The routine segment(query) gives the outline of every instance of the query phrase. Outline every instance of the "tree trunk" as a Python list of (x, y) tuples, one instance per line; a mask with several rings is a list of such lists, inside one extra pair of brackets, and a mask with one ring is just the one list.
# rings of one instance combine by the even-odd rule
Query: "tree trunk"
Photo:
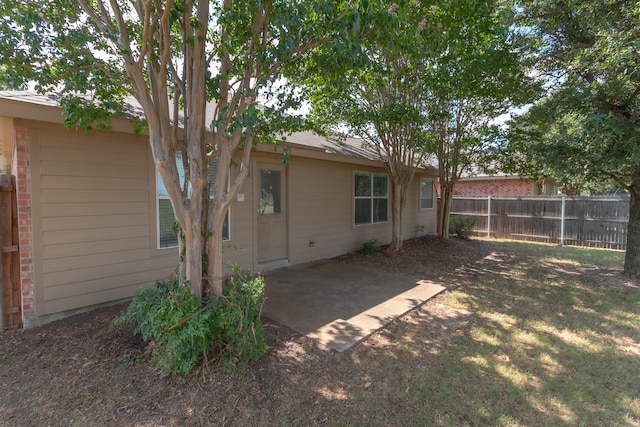
[[(217, 142), (217, 152), (216, 156), (217, 164), (217, 175), (213, 190), (213, 199), (208, 219), (208, 226), (207, 233), (208, 237), (207, 266), (207, 281), (212, 294), (219, 296), (223, 295), (224, 274), (223, 265), (223, 227), (228, 207), (247, 177), (246, 173), (239, 173), (234, 184), (230, 190), (228, 186), (233, 152), (232, 154), (229, 143), (222, 135), (220, 130), (215, 137), (220, 138)], [(248, 140), (244, 142), (249, 146), (239, 163), (241, 170), (246, 170), (248, 166), (251, 141)]]
[(392, 247), (396, 252), (402, 250), (403, 246), (402, 223), (402, 210), (404, 198), (403, 195), (403, 183), (399, 182), (393, 183), (391, 198), (392, 204)]
[(448, 184), (441, 186), (441, 201), (438, 207), (439, 213), (438, 235), (440, 238), (447, 239), (449, 238), (449, 220), (451, 204), (453, 195), (453, 191), (449, 187), (451, 186)]
[(207, 279), (210, 287), (213, 294), (219, 296), (223, 295), (223, 284), (224, 280), (223, 269), (223, 255), (222, 257), (223, 247), (222, 234), (225, 216), (226, 216), (226, 207), (221, 207), (214, 200), (213, 210), (210, 217), (212, 222), (209, 228), (207, 263), (208, 270)]
[[(203, 218), (205, 207), (209, 202), (208, 194), (205, 194), (207, 189), (206, 163), (204, 161), (204, 155), (200, 153), (199, 147), (190, 147), (190, 181), (191, 193), (188, 198), (188, 203), (184, 213), (185, 219), (184, 224), (180, 224), (183, 228), (185, 236), (185, 262), (186, 278), (189, 282), (190, 289), (193, 294), (199, 297), (203, 297), (203, 258), (206, 241), (205, 231), (206, 223), (203, 224)], [(192, 145), (196, 144), (190, 141)]]
[(627, 239), (627, 246), (625, 255), (624, 270), (625, 273), (635, 275), (640, 275), (640, 192), (640, 188), (631, 188), (630, 194), (629, 217)]
[[(202, 196), (206, 189), (203, 185), (202, 173), (194, 172), (195, 176), (191, 177), (192, 190), (188, 199), (184, 200), (183, 196), (179, 189), (179, 182), (172, 182), (170, 176), (163, 172), (165, 166), (163, 161), (154, 159), (156, 166), (169, 193), (174, 214), (184, 236), (184, 242), (179, 243), (179, 255), (178, 278), (181, 283), (188, 281), (191, 292), (195, 295), (201, 297), (203, 293), (203, 256), (206, 242), (205, 237), (203, 219), (205, 205), (208, 201), (208, 197)], [(182, 258), (182, 249), (184, 249), (184, 258)]]
[(190, 292), (199, 297), (203, 296), (202, 275), (202, 258), (203, 236), (201, 231), (200, 220), (200, 214), (190, 214), (187, 223), (187, 228), (184, 232), (185, 236), (185, 262), (186, 279), (189, 283)]
[(177, 279), (179, 283), (184, 283), (186, 279), (186, 275), (185, 258), (186, 251), (183, 231), (179, 227), (178, 232), (178, 260), (177, 275)]
[(191, 175), (190, 182), (192, 190), (188, 198), (184, 194), (181, 187), (175, 161), (175, 153), (170, 150), (163, 151), (154, 149), (158, 146), (169, 146), (167, 142), (163, 140), (163, 135), (150, 131), (150, 138), (154, 163), (168, 193), (176, 221), (184, 234), (184, 243), (178, 245), (180, 251), (184, 246), (184, 259), (180, 259), (179, 272), (179, 279), (181, 283), (188, 281), (191, 292), (197, 296), (202, 296), (202, 261), (204, 237), (202, 219), (204, 203), (203, 192), (205, 190), (206, 176), (203, 178), (200, 164), (191, 165)]

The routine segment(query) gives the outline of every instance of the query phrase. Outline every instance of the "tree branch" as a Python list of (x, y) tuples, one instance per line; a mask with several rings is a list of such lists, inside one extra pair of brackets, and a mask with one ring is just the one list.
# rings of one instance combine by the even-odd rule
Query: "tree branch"
[(106, 33), (113, 32), (117, 32), (117, 29), (113, 26), (109, 20), (109, 16), (103, 4), (102, 0), (97, 0), (98, 6), (99, 4), (101, 11), (102, 19), (98, 14), (85, 0), (78, 0), (81, 6), (85, 12), (96, 25), (102, 31)]

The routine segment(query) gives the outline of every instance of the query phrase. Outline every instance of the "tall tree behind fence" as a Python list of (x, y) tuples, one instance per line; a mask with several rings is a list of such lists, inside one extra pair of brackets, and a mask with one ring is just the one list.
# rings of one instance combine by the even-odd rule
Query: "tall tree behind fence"
[(476, 234), (491, 237), (535, 241), (541, 241), (569, 245), (626, 250), (626, 243), (629, 214), (629, 196), (607, 196), (571, 197), (561, 196), (511, 197), (476, 197), (456, 196), (452, 202), (451, 215), (472, 216), (476, 221), (474, 229)]

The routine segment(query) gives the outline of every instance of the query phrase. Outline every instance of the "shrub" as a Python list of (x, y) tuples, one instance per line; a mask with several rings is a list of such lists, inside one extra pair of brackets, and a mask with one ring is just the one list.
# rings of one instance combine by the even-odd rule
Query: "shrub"
[(264, 276), (254, 275), (248, 271), (243, 271), (237, 266), (233, 266), (234, 274), (230, 277), (224, 290), (225, 302), (221, 307), (219, 321), (217, 327), (217, 338), (216, 345), (221, 353), (224, 367), (228, 369), (239, 367), (244, 367), (249, 363), (255, 361), (266, 352), (267, 348), (264, 332), (264, 327), (260, 320), (261, 311), (264, 301)]
[(361, 248), (359, 249), (359, 253), (366, 255), (368, 255), (376, 252), (379, 250), (380, 244), (376, 239), (370, 239), (362, 244)]
[(140, 334), (144, 340), (154, 343), (150, 347), (153, 359), (163, 374), (173, 373), (181, 375), (185, 375), (198, 365), (207, 354), (214, 353), (220, 360), (225, 369), (240, 368), (255, 360), (267, 350), (263, 326), (260, 321), (260, 313), (264, 298), (264, 278), (234, 268), (234, 274), (225, 287), (223, 297), (213, 297), (199, 298), (191, 294), (188, 287), (178, 283), (177, 279), (157, 283), (155, 287), (139, 290), (127, 310), (111, 322), (114, 327), (127, 323), (134, 326), (134, 332)]
[(449, 233), (455, 235), (459, 238), (464, 239), (470, 239), (473, 233), (475, 224), (475, 218), (468, 216), (462, 216), (456, 215), (454, 216), (450, 216), (449, 225)]

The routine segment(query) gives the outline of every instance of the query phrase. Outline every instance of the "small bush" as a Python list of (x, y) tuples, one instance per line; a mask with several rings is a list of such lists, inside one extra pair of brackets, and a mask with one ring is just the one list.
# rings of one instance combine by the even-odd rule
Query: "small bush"
[(468, 216), (461, 216), (457, 215), (455, 216), (450, 216), (449, 223), (449, 234), (455, 235), (459, 238), (464, 239), (470, 239), (473, 233), (475, 224), (475, 218)]
[(376, 252), (379, 250), (380, 244), (376, 239), (370, 239), (362, 244), (361, 248), (359, 249), (359, 253), (366, 255), (368, 255)]
[(254, 275), (248, 271), (243, 271), (237, 266), (233, 266), (234, 275), (230, 277), (224, 291), (226, 300), (222, 307), (217, 330), (218, 334), (216, 344), (221, 354), (225, 369), (242, 368), (251, 362), (255, 361), (266, 352), (267, 348), (263, 325), (260, 320), (261, 311), (264, 301), (264, 290), (265, 286), (264, 277), (259, 275)]
[(220, 359), (224, 369), (241, 368), (254, 361), (267, 350), (263, 326), (260, 321), (260, 313), (264, 298), (264, 278), (234, 268), (234, 274), (225, 287), (223, 297), (213, 297), (199, 298), (190, 293), (188, 286), (180, 285), (176, 279), (157, 283), (156, 287), (139, 290), (126, 311), (112, 322), (112, 326), (116, 327), (125, 323), (133, 325), (135, 333), (139, 333), (145, 341), (150, 341), (153, 359), (163, 374), (171, 373), (185, 375), (201, 362), (206, 355), (212, 353)]

